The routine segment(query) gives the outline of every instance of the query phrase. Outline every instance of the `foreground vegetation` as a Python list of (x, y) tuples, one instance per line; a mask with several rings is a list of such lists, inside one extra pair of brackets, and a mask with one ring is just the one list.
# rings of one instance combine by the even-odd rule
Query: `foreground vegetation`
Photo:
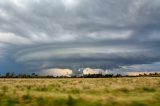
[(138, 77), (130, 78), (124, 77), (122, 78), (91, 78), (93, 79), (85, 78), (72, 78), (50, 79), (38, 79), (34, 78), (30, 79), (0, 79), (0, 106), (160, 106), (160, 77)]

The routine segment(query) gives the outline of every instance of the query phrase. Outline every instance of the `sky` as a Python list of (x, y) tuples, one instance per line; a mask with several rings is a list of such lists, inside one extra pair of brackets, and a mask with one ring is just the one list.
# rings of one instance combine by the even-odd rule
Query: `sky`
[(160, 11), (160, 0), (89, 0), (0, 0), (0, 73), (12, 72), (19, 73), (26, 73), (39, 72), (54, 69), (59, 70), (57, 69), (73, 70), (73, 73), (79, 73), (79, 68), (88, 68), (109, 70), (113, 72), (144, 71), (160, 71)]

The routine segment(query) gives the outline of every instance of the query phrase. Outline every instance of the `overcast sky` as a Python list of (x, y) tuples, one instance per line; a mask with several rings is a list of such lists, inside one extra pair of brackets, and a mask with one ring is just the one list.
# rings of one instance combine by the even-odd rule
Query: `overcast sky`
[(2, 73), (10, 71), (19, 73), (34, 72), (38, 72), (39, 70), (43, 70), (55, 68), (69, 68), (75, 70), (86, 67), (108, 69), (123, 71), (159, 71), (160, 65), (160, 0), (0, 0), (0, 72)]

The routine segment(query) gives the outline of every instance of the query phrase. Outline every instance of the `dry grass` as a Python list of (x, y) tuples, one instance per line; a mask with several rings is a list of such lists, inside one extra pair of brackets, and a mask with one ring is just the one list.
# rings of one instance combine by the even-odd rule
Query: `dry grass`
[(0, 79), (0, 106), (160, 106), (160, 78), (158, 77), (146, 77), (142, 78), (118, 78), (96, 79)]

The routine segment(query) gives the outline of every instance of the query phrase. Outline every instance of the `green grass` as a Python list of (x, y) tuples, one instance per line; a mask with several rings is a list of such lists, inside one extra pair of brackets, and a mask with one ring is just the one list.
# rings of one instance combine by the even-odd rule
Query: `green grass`
[(58, 79), (4, 79), (0, 79), (0, 106), (160, 106), (160, 78), (158, 77), (141, 77), (137, 78), (104, 78), (96, 79), (98, 78), (90, 79), (85, 79), (81, 78), (71, 79), (72, 78), (64, 79), (66, 78)]

